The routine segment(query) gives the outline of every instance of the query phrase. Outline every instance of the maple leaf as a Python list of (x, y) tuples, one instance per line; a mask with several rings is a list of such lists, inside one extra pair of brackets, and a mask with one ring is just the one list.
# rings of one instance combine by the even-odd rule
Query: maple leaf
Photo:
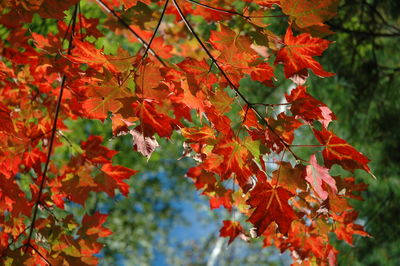
[(322, 66), (312, 56), (319, 56), (328, 48), (330, 41), (321, 38), (313, 37), (307, 33), (303, 33), (297, 36), (294, 36), (291, 27), (288, 27), (284, 39), (285, 46), (279, 50), (277, 56), (275, 60), (275, 64), (280, 63), (284, 63), (284, 73), (286, 78), (291, 77), (302, 70), (307, 68), (312, 70), (317, 76), (324, 77), (329, 77), (335, 74), (323, 70)]
[(48, 18), (52, 18), (56, 19), (61, 20), (65, 17), (64, 11), (66, 10), (71, 6), (76, 4), (80, 0), (44, 0), (39, 9), (38, 12), (41, 17)]
[[(234, 208), (243, 213), (254, 226), (257, 234), (265, 236), (264, 245), (273, 244), (282, 251), (290, 249), (296, 263), (335, 264), (337, 251), (329, 244), (331, 232), (351, 244), (353, 234), (368, 235), (354, 221), (357, 217), (349, 203), (348, 198), (361, 199), (359, 192), (365, 189), (365, 184), (355, 184), (354, 178), (330, 177), (328, 168), (337, 163), (350, 172), (360, 168), (369, 172), (368, 159), (326, 128), (335, 117), (327, 106), (307, 93), (305, 87), (299, 86), (286, 96), (291, 114), (271, 115), (267, 110), (265, 119), (259, 119), (255, 109), (259, 104), (252, 104), (242, 91), (242, 78), (246, 76), (271, 88), (275, 80), (280, 83), (269, 60), (275, 56), (275, 64), (282, 63), (285, 76), (297, 84), (304, 84), (311, 69), (318, 77), (332, 76), (313, 57), (321, 55), (331, 42), (316, 37), (331, 32), (323, 22), (336, 14), (337, 0), (242, 0), (252, 7), (236, 12), (230, 0), (208, 0), (205, 4), (192, 1), (175, 1), (159, 12), (166, 2), (147, 0), (98, 0), (108, 14), (117, 20), (107, 20), (105, 26), (118, 35), (134, 34), (127, 39), (134, 44), (139, 40), (148, 53), (144, 56), (134, 48), (105, 49), (116, 55), (107, 55), (97, 46), (103, 42), (99, 24), (103, 19), (83, 17), (77, 0), (21, 0), (17, 1), (2, 1), (0, 22), (10, 33), (2, 39), (0, 70), (0, 204), (0, 246), (8, 249), (9, 243), (25, 242), (24, 249), (11, 247), (7, 252), (5, 262), (26, 265), (96, 265), (103, 245), (97, 239), (110, 235), (111, 231), (103, 226), (107, 216), (98, 212), (91, 216), (85, 214), (80, 224), (72, 214), (54, 218), (51, 212), (40, 209), (57, 207), (68, 213), (66, 202), (71, 201), (84, 205), (92, 192), (104, 192), (114, 198), (117, 188), (125, 196), (130, 192), (126, 180), (137, 172), (111, 162), (116, 152), (102, 145), (103, 137), (91, 136), (81, 144), (81, 149), (64, 164), (60, 156), (48, 157), (44, 151), (66, 144), (51, 135), (68, 129), (66, 121), (84, 118), (105, 120), (111, 113), (113, 136), (132, 134), (133, 149), (148, 158), (159, 145), (155, 137), (170, 138), (174, 130), (179, 130), (185, 138), (185, 153), (200, 163), (186, 174), (209, 200), (211, 209), (223, 207), (230, 211)], [(326, 147), (322, 153), (326, 166), (318, 165), (315, 154), (310, 157), (310, 165), (292, 164), (276, 157), (278, 153), (291, 147), (297, 129), (305, 123), (312, 125), (318, 120), (323, 126), (322, 131), (314, 130), (315, 137)], [(35, 13), (42, 17), (58, 19), (58, 33), (41, 35), (28, 29)], [(273, 20), (268, 12), (278, 7), (290, 18), (283, 44), (277, 34), (267, 28)], [(229, 244), (238, 236), (248, 238), (240, 222), (224, 221), (219, 235), (229, 238)], [(201, 35), (194, 26), (198, 19), (186, 19), (186, 15), (200, 17), (207, 22), (230, 20), (213, 31), (208, 27), (201, 27)], [(175, 21), (185, 20), (171, 28), (172, 19), (164, 14), (175, 14)], [(185, 24), (194, 38), (183, 39)], [(235, 100), (247, 103), (238, 114)], [(68, 11), (69, 23), (65, 23), (64, 12), (75, 3), (75, 8)], [(48, 179), (42, 172), (43, 163), (50, 159), (50, 163), (45, 167)], [(240, 188), (234, 191), (227, 186), (237, 182)], [(43, 178), (28, 178), (32, 172)], [(294, 37), (292, 29), (303, 33)], [(62, 50), (69, 39), (68, 52)], [(26, 217), (31, 217), (32, 207), (35, 214), (30, 222)], [(270, 168), (266, 158), (276, 165)], [(238, 16), (243, 18), (241, 23), (236, 23)], [(57, 87), (62, 87), (57, 99)], [(46, 27), (39, 32), (49, 32)], [(201, 40), (208, 37), (207, 44)]]
[(276, 222), (279, 230), (282, 234), (287, 235), (292, 221), (298, 219), (292, 208), (288, 203), (288, 200), (295, 195), (294, 194), (280, 186), (276, 187), (272, 187), (267, 180), (259, 180), (254, 189), (250, 191), (250, 197), (247, 202), (254, 210), (248, 220), (256, 227), (257, 235), (262, 235), (272, 221)]
[(353, 235), (355, 234), (369, 237), (370, 235), (366, 232), (364, 230), (363, 226), (353, 223), (357, 218), (359, 214), (355, 211), (346, 211), (348, 212), (344, 212), (340, 215), (335, 215), (332, 217), (336, 220), (335, 232), (338, 238), (338, 239), (346, 241), (348, 244), (353, 245)]
[(280, 5), (280, 2), (283, 0), (244, 0), (244, 2), (254, 2), (261, 6), (267, 7), (270, 8), (275, 4), (276, 5)]
[(227, 92), (221, 89), (216, 89), (213, 93), (209, 95), (209, 100), (211, 103), (215, 108), (217, 113), (222, 114), (224, 114), (230, 111), (232, 107), (233, 99), (234, 98), (231, 98)]
[[(274, 87), (272, 80), (274, 76), (274, 69), (267, 63), (261, 63), (251, 68), (250, 75), (252, 79), (260, 82), (267, 86), (272, 87)], [(247, 72), (249, 71), (244, 71)]]
[(91, 135), (86, 142), (82, 142), (81, 145), (82, 149), (86, 151), (85, 152), (84, 156), (90, 161), (94, 163), (108, 163), (110, 160), (117, 152), (109, 149), (108, 148), (101, 145), (101, 144), (103, 140), (101, 136), (97, 136)]
[(318, 195), (324, 200), (328, 197), (328, 193), (323, 189), (322, 184), (325, 183), (331, 187), (334, 192), (337, 192), (337, 189), (335, 179), (332, 178), (329, 174), (329, 169), (322, 166), (318, 165), (315, 154), (314, 153), (311, 157), (310, 161), (310, 165), (307, 166), (306, 169), (307, 174), (306, 179), (311, 185)]
[(214, 186), (217, 181), (214, 174), (204, 170), (201, 166), (197, 166), (189, 169), (186, 175), (193, 180), (196, 187), (199, 190), (204, 188), (206, 191), (208, 187), (209, 188), (213, 189)]
[(297, 88), (293, 89), (289, 95), (285, 94), (286, 100), (291, 104), (290, 111), (296, 118), (300, 118), (310, 123), (311, 123), (315, 120), (319, 120), (326, 129), (330, 122), (336, 119), (336, 117), (330, 109), (323, 103), (316, 99), (306, 92), (306, 87), (302, 86), (298, 86)]
[(220, 114), (216, 108), (215, 106), (205, 106), (205, 110), (207, 115), (208, 120), (212, 123), (214, 128), (219, 132), (223, 134), (228, 137), (233, 136), (233, 132), (231, 126), (230, 127), (231, 122), (230, 118), (228, 116)]
[(119, 84), (118, 80), (114, 76), (109, 80), (105, 80), (102, 78), (95, 78), (81, 79), (86, 82), (87, 80), (88, 84), (82, 85), (80, 87), (85, 89), (84, 94), (85, 94), (84, 99), (85, 98), (81, 104), (84, 113), (87, 118), (96, 119), (103, 121), (107, 118), (110, 112), (115, 113), (121, 109), (123, 105), (119, 99), (133, 97), (132, 93), (124, 86)]
[(366, 190), (368, 187), (368, 185), (362, 182), (356, 184), (355, 179), (356, 178), (352, 177), (341, 178), (341, 176), (336, 176), (332, 177), (335, 178), (336, 184), (338, 191), (343, 192), (345, 193), (346, 197), (353, 198), (359, 200), (363, 200), (363, 198), (360, 194), (360, 193), (356, 194), (353, 192), (360, 192)]
[(60, 42), (58, 36), (52, 35), (50, 32), (47, 36), (43, 36), (33, 32), (32, 35), (35, 45), (37, 48), (45, 50), (47, 53), (54, 54), (58, 52), (59, 52)]
[(14, 133), (15, 131), (13, 123), (10, 115), (11, 113), (11, 111), (7, 106), (0, 102), (0, 133), (1, 131)]
[(174, 128), (172, 127), (175, 123), (173, 119), (162, 113), (157, 112), (156, 107), (154, 103), (150, 101), (144, 101), (141, 103), (134, 103), (134, 107), (137, 113), (136, 112), (137, 117), (140, 117), (142, 125), (140, 126), (142, 130), (144, 135), (150, 136), (154, 135), (154, 132), (157, 132), (160, 137), (170, 137)]
[[(249, 178), (252, 174), (252, 170), (248, 167), (251, 165), (252, 156), (247, 147), (244, 146), (243, 143), (234, 140), (228, 139), (222, 140), (214, 147), (213, 152), (215, 154), (223, 156), (223, 161), (213, 170), (220, 174), (223, 180), (230, 178), (233, 173), (237, 174), (236, 175), (236, 179), (241, 187), (246, 193), (249, 188), (248, 186), (249, 182)], [(215, 160), (212, 157), (211, 160)]]
[(165, 101), (168, 96), (169, 92), (168, 87), (164, 84), (162, 82), (164, 79), (160, 71), (160, 67), (153, 62), (149, 61), (146, 65), (142, 66), (139, 70), (135, 75), (136, 93), (139, 97), (147, 99), (152, 99), (156, 100), (160, 102)]
[(116, 136), (124, 135), (128, 134), (130, 125), (131, 126), (135, 126), (136, 125), (135, 123), (138, 119), (139, 118), (133, 117), (129, 119), (124, 119), (121, 114), (115, 114), (111, 116), (112, 123), (112, 127), (113, 135)]
[(294, 139), (294, 131), (298, 128), (303, 125), (303, 123), (291, 116), (288, 116), (284, 113), (280, 113), (277, 117), (277, 119), (271, 118), (266, 119), (270, 127), (267, 128), (264, 133), (265, 137), (265, 141), (268, 147), (275, 151), (280, 152), (285, 148), (283, 141), (288, 144), (292, 143)]
[(153, 11), (149, 6), (152, 0), (134, 1), (124, 0), (123, 2), (126, 8), (127, 8), (123, 13), (121, 16), (125, 21), (129, 21), (129, 24), (134, 24), (140, 26), (140, 28), (145, 29), (145, 23), (146, 23), (152, 20), (154, 16)]
[(10, 77), (14, 78), (15, 76), (14, 71), (8, 67), (6, 65), (3, 61), (0, 61), (0, 77), (3, 81), (6, 77)]
[(184, 137), (189, 141), (187, 142), (200, 143), (209, 143), (216, 139), (215, 136), (215, 131), (210, 127), (206, 125), (201, 128), (181, 128), (181, 132)]
[[(137, 5), (138, 0), (122, 0), (122, 2), (124, 5), (125, 9), (128, 9), (136, 5)], [(145, 3), (147, 4), (151, 4), (148, 1), (144, 0), (142, 1), (140, 1)]]
[(201, 114), (205, 112), (206, 95), (202, 89), (202, 86), (198, 86), (198, 85), (191, 81), (190, 77), (189, 75), (188, 79), (182, 80), (181, 85), (182, 90), (183, 88), (183, 92), (184, 98), (183, 96), (182, 103), (183, 103), (191, 109), (195, 109), (199, 111), (200, 113)]
[(113, 198), (115, 194), (113, 189), (118, 188), (124, 196), (127, 196), (129, 191), (129, 185), (122, 180), (129, 179), (133, 175), (137, 173), (137, 171), (119, 165), (115, 166), (109, 163), (103, 165), (101, 169), (102, 173), (95, 178), (97, 184), (101, 184), (99, 191), (106, 191)]
[(229, 237), (228, 245), (230, 245), (235, 239), (235, 238), (241, 234), (245, 235), (244, 234), (244, 230), (240, 223), (237, 221), (224, 220), (223, 222), (223, 226), (220, 230), (220, 236), (223, 237)]
[[(280, 242), (278, 246), (282, 252), (289, 248), (290, 250), (295, 251), (300, 259), (305, 260), (314, 256), (316, 257), (319, 265), (327, 265), (326, 262), (331, 262), (336, 260), (336, 255), (337, 251), (329, 244), (329, 242), (318, 234), (316, 232), (313, 226), (307, 226), (301, 221), (297, 221), (292, 223), (291, 229), (289, 232), (287, 241)], [(329, 264), (331, 266), (333, 266), (337, 264)], [(304, 260), (302, 264), (306, 264)]]
[(328, 20), (335, 16), (337, 7), (339, 4), (339, 0), (326, 0), (322, 1), (318, 0), (280, 0), (280, 3), (283, 13), (289, 15), (291, 20), (295, 22), (298, 27), (303, 28), (315, 25), (322, 25), (324, 21)]
[(217, 209), (221, 207), (222, 206), (230, 211), (232, 210), (232, 190), (227, 190), (221, 186), (219, 185), (213, 187), (217, 188), (213, 190), (215, 190), (215, 192), (207, 193), (202, 193), (210, 197), (209, 201), (211, 210), (212, 209)]
[(129, 131), (129, 132), (132, 136), (133, 142), (133, 149), (141, 153), (141, 154), (149, 159), (151, 155), (159, 145), (155, 137), (153, 136), (146, 136), (141, 133), (138, 130), (134, 129)]
[[(224, 25), (220, 24), (221, 26), (220, 31), (211, 31), (210, 43), (217, 49), (219, 50), (220, 54), (218, 57), (218, 60), (224, 63), (222, 67), (226, 72), (228, 72), (231, 79), (237, 85), (239, 81), (243, 76), (243, 72), (249, 72), (248, 74), (255, 71), (253, 69), (249, 69), (249, 65), (259, 57), (257, 53), (251, 48), (251, 41), (248, 37), (239, 35), (235, 32)], [(270, 70), (265, 68), (264, 74), (271, 75)], [(253, 76), (257, 78), (257, 73), (254, 73)], [(264, 78), (267, 79), (268, 75)]]
[(216, 75), (211, 72), (210, 71), (210, 67), (204, 59), (200, 61), (190, 58), (186, 59), (177, 65), (188, 75), (188, 76), (193, 78), (196, 82), (198, 84), (205, 83), (212, 84), (216, 82), (217, 80), (215, 76)]
[(370, 236), (366, 231), (365, 233), (363, 226), (356, 224), (351, 223), (349, 224), (338, 225), (335, 230), (335, 234), (336, 234), (339, 240), (343, 240), (345, 241), (352, 246), (353, 246), (353, 235), (355, 234), (363, 236)]
[(289, 162), (281, 162), (279, 166), (278, 170), (273, 172), (273, 182), (279, 182), (280, 185), (295, 195), (299, 189), (305, 191), (307, 190), (307, 185), (305, 181), (305, 166), (298, 164), (293, 167)]
[[(192, 5), (188, 0), (187, 2), (183, 1), (182, 1), (180, 5), (183, 10), (185, 10), (185, 13), (188, 13), (196, 15), (201, 16), (207, 21), (219, 21), (232, 18), (232, 14), (225, 12), (223, 12), (208, 8), (198, 5)], [(220, 8), (220, 10), (225, 10), (232, 11), (231, 9), (227, 9), (222, 6), (223, 2), (222, 2), (218, 0), (208, 0), (207, 5)], [(176, 9), (172, 8), (173, 9), (170, 9), (169, 13), (176, 13)], [(175, 14), (178, 15), (179, 18), (179, 14)]]
[(56, 179), (51, 181), (52, 199), (57, 199), (57, 206), (62, 208), (64, 205), (64, 198), (77, 203), (83, 205), (87, 199), (91, 191), (95, 191), (98, 189), (97, 184), (92, 176), (91, 167), (90, 167), (79, 160), (79, 157), (71, 160), (74, 166), (66, 167), (65, 172)]
[(324, 206), (326, 203), (327, 208), (331, 211), (331, 215), (338, 214), (340, 214), (346, 211), (352, 210), (352, 208), (349, 203), (346, 197), (347, 196), (340, 195), (334, 192), (330, 186), (326, 186), (325, 189), (328, 193), (329, 195), (325, 202), (324, 201)]
[(371, 171), (367, 164), (370, 160), (366, 156), (359, 152), (353, 147), (344, 140), (338, 137), (331, 131), (324, 129), (320, 131), (314, 129), (313, 132), (319, 142), (325, 147), (322, 153), (323, 155), (325, 165), (329, 168), (331, 168), (333, 164), (337, 164), (341, 165), (344, 169), (352, 172), (356, 169), (362, 169), (371, 174), (372, 175)]
[[(102, 214), (99, 212), (95, 212), (92, 216), (85, 214), (82, 220), (82, 224), (83, 226), (79, 229), (78, 234), (83, 237), (87, 237), (92, 239), (92, 243), (97, 243), (93, 241), (100, 237), (105, 237), (111, 235), (112, 233), (110, 230), (104, 227), (103, 226), (106, 220), (107, 216), (106, 214)], [(81, 248), (85, 248), (84, 244)]]
[(44, 163), (46, 159), (46, 154), (41, 151), (37, 148), (34, 148), (34, 149), (27, 151), (23, 154), (23, 163), (24, 163), (26, 167), (32, 168), (36, 171), (34, 172), (41, 174), (41, 163)]
[(31, 215), (30, 214), (30, 210), (32, 205), (25, 200), (24, 193), (20, 188), (16, 181), (17, 180), (12, 179), (0, 174), (0, 211), (4, 212), (8, 212), (12, 213), (14, 217), (18, 217), (21, 213), (27, 216)]
[(72, 55), (65, 55), (68, 59), (75, 63), (84, 63), (92, 67), (101, 73), (103, 71), (102, 68), (105, 67), (112, 73), (118, 72), (118, 69), (112, 64), (108, 60), (101, 50), (96, 49), (92, 43), (80, 41), (78, 39), (74, 39), (74, 47), (75, 47), (72, 51)]

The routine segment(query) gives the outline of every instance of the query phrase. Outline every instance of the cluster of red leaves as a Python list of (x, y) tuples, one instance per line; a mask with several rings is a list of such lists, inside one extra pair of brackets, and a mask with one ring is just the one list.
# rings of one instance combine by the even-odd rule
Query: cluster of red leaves
[[(111, 163), (114, 152), (103, 145), (101, 136), (91, 136), (81, 144), (78, 153), (62, 165), (55, 159), (50, 160), (51, 147), (62, 147), (62, 131), (68, 131), (63, 120), (80, 118), (104, 120), (110, 118), (114, 135), (132, 134), (133, 149), (148, 157), (158, 146), (157, 137), (170, 138), (174, 131), (180, 132), (186, 140), (184, 154), (199, 162), (186, 174), (210, 201), (211, 208), (223, 207), (233, 212), (241, 212), (253, 228), (236, 221), (224, 221), (220, 236), (230, 237), (229, 244), (239, 235), (245, 240), (262, 235), (265, 246), (274, 245), (282, 251), (290, 250), (295, 263), (335, 264), (337, 251), (329, 242), (331, 232), (351, 245), (353, 234), (366, 235), (361, 226), (356, 224), (357, 214), (348, 203), (349, 198), (361, 199), (358, 193), (366, 188), (364, 184), (356, 184), (353, 177), (330, 176), (330, 169), (335, 163), (350, 172), (360, 168), (370, 173), (367, 158), (327, 128), (335, 116), (326, 105), (309, 94), (304, 84), (310, 70), (317, 76), (328, 77), (333, 75), (322, 68), (313, 56), (321, 56), (331, 42), (320, 37), (331, 33), (324, 21), (334, 17), (338, 1), (286, 0), (244, 0), (246, 9), (234, 10), (229, 0), (190, 1), (110, 0), (97, 2), (113, 16), (104, 25), (117, 34), (125, 35), (129, 40), (145, 43), (143, 50), (134, 56), (120, 48), (115, 56), (107, 55), (86, 39), (102, 37), (97, 27), (99, 20), (86, 18), (79, 10), (77, 0), (5, 1), (0, 21), (9, 31), (8, 37), (1, 42), (0, 81), (0, 211), (0, 253), (5, 264), (46, 265), (90, 265), (98, 263), (95, 256), (102, 248), (96, 239), (109, 235), (110, 231), (102, 226), (106, 218), (104, 214), (85, 215), (80, 223), (71, 215), (61, 218), (53, 216), (53, 208), (65, 209), (66, 204), (73, 202), (83, 205), (91, 192), (105, 192), (112, 198), (118, 188), (125, 197), (130, 187), (123, 181), (137, 172)], [(246, 77), (273, 88), (279, 64), (283, 64), (284, 77), (293, 80), (298, 86), (286, 95), (285, 111), (273, 115), (260, 112), (245, 96), (246, 92), (240, 88), (240, 80)], [(24, 23), (29, 23), (35, 13), (44, 18), (62, 19), (68, 7), (73, 12), (69, 26), (59, 20), (57, 32), (43, 36), (20, 26)], [(312, 154), (309, 159), (300, 158), (293, 150), (296, 130), (310, 127), (321, 150)], [(207, 22), (218, 26), (211, 31), (209, 40), (202, 40), (190, 22), (189, 15), (202, 16)], [(280, 10), (282, 14), (276, 22), (287, 25), (286, 35), (279, 36), (270, 31), (262, 18)], [(175, 17), (175, 23), (149, 29), (158, 18), (160, 23), (166, 16)], [(245, 21), (253, 30), (239, 33), (234, 23), (240, 20)], [(239, 112), (232, 108), (235, 98), (244, 105)], [(169, 58), (182, 58), (178, 64), (171, 64)], [(32, 183), (24, 186), (22, 176)], [(233, 122), (239, 118), (239, 125)]]

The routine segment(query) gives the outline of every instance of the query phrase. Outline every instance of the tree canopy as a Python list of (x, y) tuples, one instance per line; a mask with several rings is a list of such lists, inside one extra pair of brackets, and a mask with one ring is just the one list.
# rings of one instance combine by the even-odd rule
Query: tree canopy
[[(336, 264), (338, 251), (332, 243), (336, 239), (353, 244), (353, 235), (370, 236), (357, 221), (358, 213), (353, 207), (367, 186), (354, 178), (363, 170), (369, 178), (374, 177), (368, 164), (370, 160), (334, 132), (341, 130), (333, 125), (336, 116), (326, 104), (312, 95), (325, 88), (314, 89), (311, 84), (317, 79), (325, 78), (322, 83), (332, 83), (333, 69), (320, 64), (318, 59), (333, 42), (324, 37), (333, 33), (329, 27), (362, 36), (367, 32), (378, 38), (391, 33), (347, 28), (346, 22), (326, 21), (336, 17), (339, 1), (280, 0), (276, 1), (193, 1), (189, 0), (143, 1), (68, 1), (44, 0), (40, 1), (3, 1), (1, 23), (2, 56), (0, 61), (1, 137), (1, 207), (0, 232), (2, 261), (6, 264), (92, 265), (98, 263), (98, 256), (104, 246), (98, 240), (113, 234), (104, 224), (109, 212), (111, 217), (125, 215), (129, 209), (147, 216), (149, 206), (157, 209), (157, 215), (167, 215), (175, 208), (165, 200), (169, 197), (185, 197), (191, 193), (178, 193), (182, 182), (170, 181), (167, 186), (160, 177), (138, 180), (130, 177), (151, 167), (155, 151), (165, 145), (174, 146), (177, 155), (177, 143), (183, 143), (183, 158), (189, 157), (196, 165), (191, 167), (185, 158), (179, 163), (189, 168), (186, 175), (200, 192), (209, 199), (211, 209), (226, 208), (231, 217), (221, 222), (220, 236), (229, 238), (229, 245), (238, 237), (247, 242), (262, 238), (263, 247), (274, 246), (282, 252), (289, 251), (295, 264)], [(115, 201), (129, 195), (124, 209), (110, 211), (110, 204), (98, 205), (106, 196)], [(131, 230), (128, 222), (110, 226), (125, 239), (124, 231)], [(142, 232), (142, 236), (162, 234), (155, 217), (149, 232)], [(146, 203), (141, 196), (155, 191), (165, 195)], [(146, 253), (138, 248), (138, 257)]]

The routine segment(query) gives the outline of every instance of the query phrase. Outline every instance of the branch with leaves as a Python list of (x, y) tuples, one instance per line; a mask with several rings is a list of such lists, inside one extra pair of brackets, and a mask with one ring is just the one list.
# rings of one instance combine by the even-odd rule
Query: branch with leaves
[[(369, 236), (356, 222), (357, 214), (348, 203), (349, 198), (361, 199), (359, 193), (367, 187), (354, 181), (352, 173), (359, 168), (371, 174), (367, 158), (328, 128), (336, 117), (326, 105), (309, 94), (305, 84), (310, 73), (322, 78), (333, 76), (314, 57), (322, 55), (331, 42), (318, 36), (332, 33), (324, 22), (335, 15), (338, 1), (285, 0), (275, 1), (241, 1), (246, 10), (236, 10), (228, 0), (205, 3), (198, 1), (114, 1), (96, 0), (97, 5), (113, 16), (102, 20), (85, 17), (77, 0), (56, 3), (45, 0), (39, 3), (7, 3), (0, 20), (9, 33), (1, 39), (3, 55), (0, 62), (0, 117), (1, 175), (0, 199), (6, 203), (1, 205), (0, 234), (2, 260), (6, 263), (64, 265), (91, 265), (99, 263), (97, 256), (103, 246), (97, 240), (112, 233), (102, 225), (108, 216), (97, 211), (92, 215), (85, 214), (80, 221), (69, 212), (71, 202), (84, 206), (92, 193), (105, 192), (111, 199), (118, 193), (128, 197), (129, 186), (125, 181), (137, 172), (123, 166), (113, 164), (112, 159), (117, 152), (104, 146), (102, 137), (92, 135), (78, 145), (70, 142), (61, 132), (69, 130), (66, 121), (81, 119), (111, 121), (113, 136), (132, 135), (132, 148), (149, 159), (159, 145), (158, 138), (172, 139), (173, 132), (179, 132), (185, 140), (183, 156), (191, 157), (198, 163), (187, 171), (187, 176), (209, 201), (211, 209), (223, 207), (232, 213), (232, 219), (224, 221), (219, 235), (229, 238), (229, 244), (239, 236), (245, 241), (257, 237), (263, 237), (265, 246), (275, 245), (281, 252), (289, 249), (294, 260), (302, 263), (335, 264), (338, 251), (329, 243), (332, 234), (352, 245), (353, 234)], [(277, 84), (291, 79), (297, 86), (283, 96), (287, 102), (264, 103), (264, 99), (250, 100), (254, 91), (248, 90), (240, 83), (247, 79), (254, 85), (279, 91)], [(99, 40), (114, 34), (125, 36), (129, 41), (107, 55)], [(45, 32), (36, 31), (32, 19), (35, 13), (45, 21), (58, 18), (57, 30)], [(66, 161), (55, 155), (64, 145), (63, 139), (75, 148)], [(330, 176), (332, 165), (338, 165), (351, 176)], [(281, 37), (268, 27), (272, 21), (286, 31)], [(281, 106), (283, 111), (279, 113), (262, 112), (260, 106), (271, 108)], [(308, 154), (307, 161), (296, 154), (294, 148)], [(64, 11), (70, 15), (69, 26), (63, 22)], [(30, 180), (29, 187), (21, 185), (20, 177)], [(69, 41), (66, 54), (61, 52), (68, 35)], [(134, 42), (138, 42), (143, 49), (132, 49)], [(56, 208), (64, 214), (59, 217), (51, 210)], [(17, 22), (11, 18), (22, 14), (24, 18)], [(201, 23), (192, 21), (191, 15), (200, 17)], [(271, 10), (278, 11), (278, 15), (271, 16)], [(100, 33), (99, 24), (106, 29)], [(86, 7), (97, 8), (88, 2)], [(24, 25), (32, 26), (28, 32)]]

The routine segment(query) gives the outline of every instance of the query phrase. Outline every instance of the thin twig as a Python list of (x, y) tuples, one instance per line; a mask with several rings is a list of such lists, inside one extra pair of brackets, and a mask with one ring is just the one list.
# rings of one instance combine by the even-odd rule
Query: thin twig
[(253, 105), (257, 105), (270, 107), (281, 106), (285, 106), (293, 104), (291, 103), (279, 103), (275, 104), (259, 103), (252, 103)]
[[(278, 185), (280, 176), (281, 169), (282, 167), (282, 163), (280, 163), (278, 169), (277, 176), (275, 184), (273, 188), (275, 189)], [(283, 161), (286, 150), (285, 148), (283, 151), (283, 153), (281, 158), (281, 162)]]
[[(59, 114), (61, 107), (62, 98), (66, 80), (66, 75), (64, 74), (62, 78), (59, 94), (56, 106), (55, 114), (49, 146), (46, 160), (40, 185), (38, 194), (34, 208), (33, 215), (30, 227), (29, 235), (27, 239), (27, 246), (29, 246), (33, 233), (35, 227), (35, 223), (37, 218), (38, 209), (43, 191), (46, 179), (47, 172), (49, 165), (52, 151), (57, 130), (57, 123)], [(72, 42), (74, 37), (78, 8), (78, 4), (76, 4), (72, 18), (73, 22), (72, 21), (71, 35), (69, 40), (69, 44), (67, 52), (70, 56), (72, 49)]]
[(231, 14), (233, 15), (237, 15), (242, 17), (248, 20), (250, 19), (250, 17), (238, 12), (224, 9), (210, 6), (193, 0), (185, 0), (192, 3), (203, 7), (212, 10), (217, 11), (223, 13)]
[(133, 30), (131, 26), (126, 22), (113, 10), (106, 4), (101, 0), (96, 0), (98, 4), (104, 8), (107, 12), (111, 14), (128, 30), (141, 42), (144, 47), (146, 47), (151, 54), (156, 57), (159, 62), (164, 66), (167, 66), (163, 59), (155, 53), (155, 51), (150, 48), (148, 43), (134, 30)]
[(238, 88), (230, 79), (214, 57), (199, 37), (194, 30), (182, 11), (176, 0), (172, 0), (178, 12), (185, 24), (188, 29), (202, 47), (204, 51), (212, 61), (212, 64), (216, 64), (215, 65), (228, 83), (242, 99), (259, 117), (266, 125), (268, 129), (272, 131), (277, 137), (289, 152), (293, 155), (296, 160), (305, 161), (296, 155), (291, 149), (288, 143), (285, 142), (282, 138), (269, 124), (263, 117), (261, 113), (255, 108), (253, 104), (249, 102), (245, 96), (240, 92)]
[(287, 15), (276, 15), (258, 16), (248, 16), (236, 11), (228, 10), (211, 6), (207, 5), (208, 4), (201, 3), (197, 1), (191, 0), (185, 0), (192, 3), (203, 7), (208, 9), (223, 13), (225, 13), (239, 16), (247, 20), (251, 20), (253, 18), (260, 18), (279, 17), (287, 17)]
[(14, 238), (11, 241), (4, 250), (0, 253), (2, 258), (5, 255), (6, 251), (10, 249), (11, 245), (13, 245), (21, 236), (23, 234), (32, 226), (29, 225)]
[(33, 249), (34, 251), (38, 253), (38, 254), (48, 265), (52, 265), (37, 249), (32, 245), (28, 243), (27, 245), (26, 243), (27, 248), (29, 248), (29, 247)]
[(325, 145), (304, 145), (290, 144), (290, 147), (325, 147)]
[(78, 15), (79, 13), (79, 26), (80, 24), (79, 30), (80, 28), (81, 41), (83, 41), (84, 40), (83, 35), (83, 26), (84, 28), (82, 14), (80, 3), (79, 1), (78, 7), (79, 11)]
[[(149, 50), (151, 51), (151, 45), (157, 33), (162, 21), (166, 11), (169, 1), (170, 0), (166, 0), (166, 2), (162, 11), (161, 15), (159, 19), (156, 27), (153, 33), (149, 42), (146, 47), (145, 51), (140, 61), (139, 66), (141, 66), (148, 54)], [(131, 71), (125, 78), (122, 82), (122, 84), (125, 83), (134, 71)], [(144, 75), (141, 78), (144, 79)], [(143, 66), (143, 70), (144, 72), (144, 68)], [(142, 83), (142, 87), (143, 89), (143, 85)], [(142, 81), (143, 84), (143, 80)]]
[(146, 57), (148, 53), (151, 48), (151, 45), (153, 41), (160, 26), (166, 11), (169, 1), (170, 0), (166, 0), (166, 2), (163, 9), (159, 20), (158, 21), (157, 25), (151, 38), (148, 44), (144, 53), (143, 58), (145, 58)]

